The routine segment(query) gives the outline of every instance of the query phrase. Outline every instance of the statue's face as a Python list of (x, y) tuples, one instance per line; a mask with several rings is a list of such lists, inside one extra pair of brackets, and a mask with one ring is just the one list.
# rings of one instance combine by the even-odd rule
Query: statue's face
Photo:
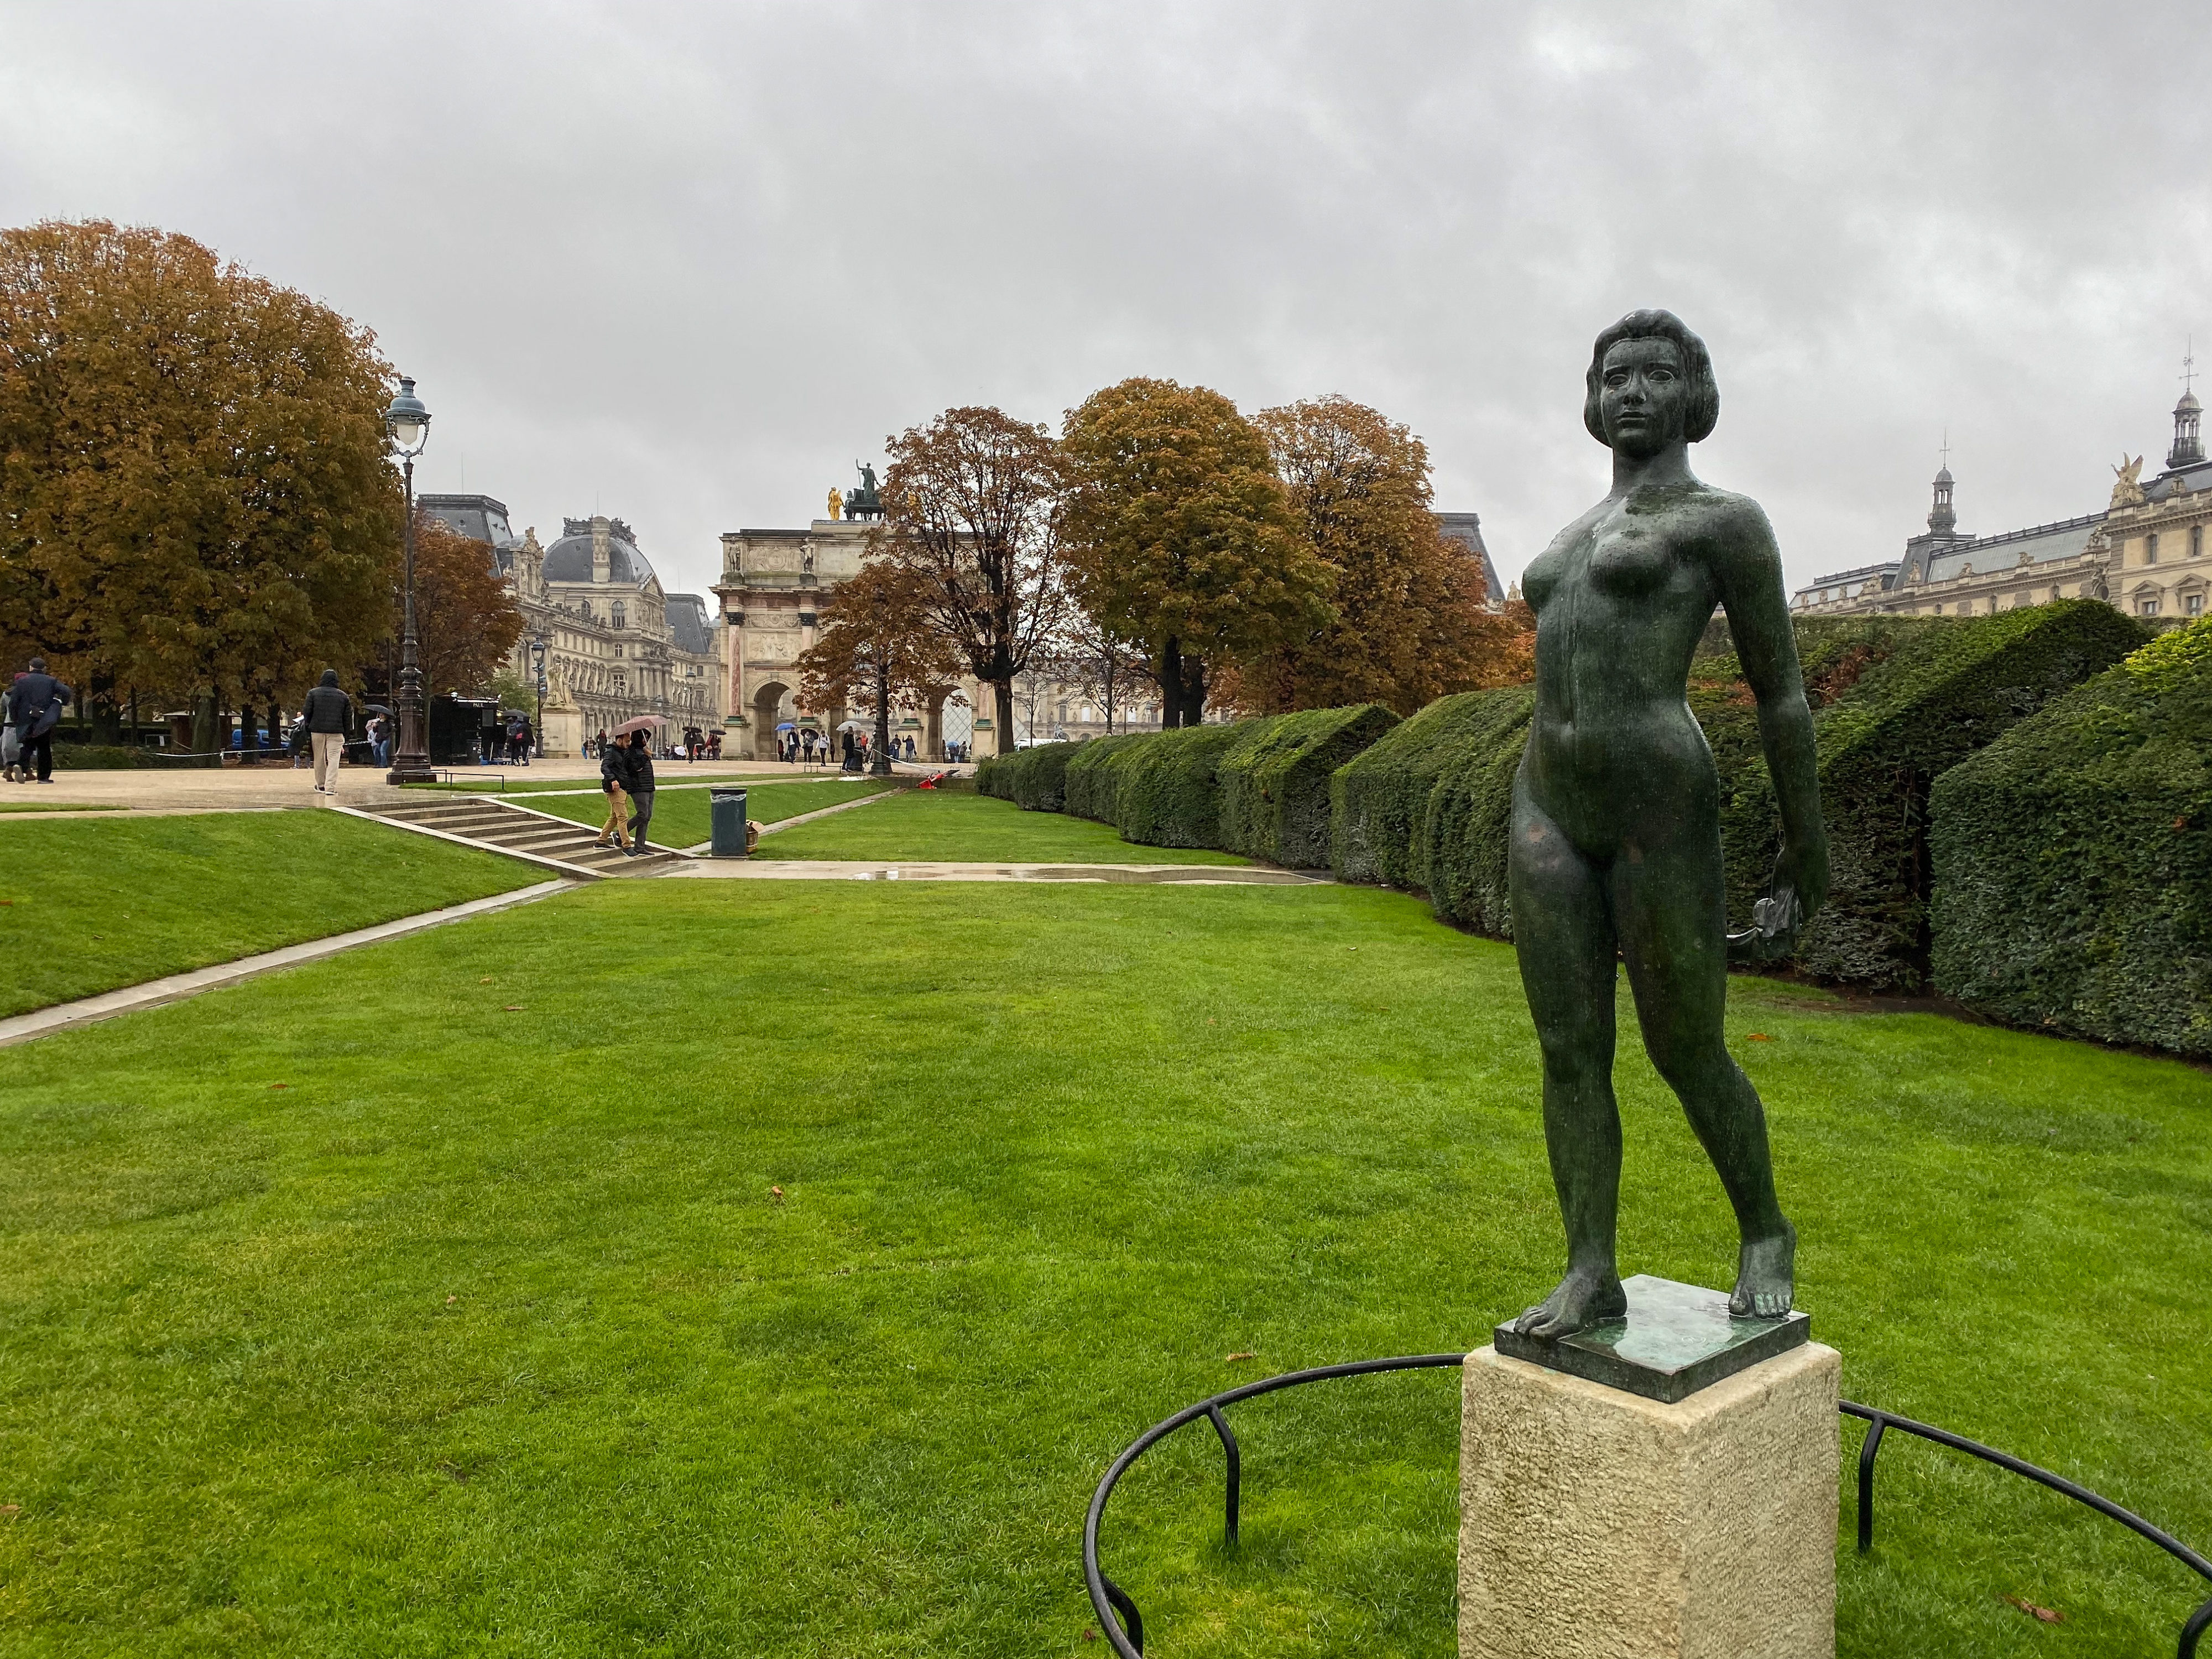
[(1635, 457), (1649, 456), (1684, 437), (1690, 387), (1676, 344), (1666, 339), (1644, 338), (1616, 342), (1607, 352), (1601, 374), (1599, 415), (1610, 447)]

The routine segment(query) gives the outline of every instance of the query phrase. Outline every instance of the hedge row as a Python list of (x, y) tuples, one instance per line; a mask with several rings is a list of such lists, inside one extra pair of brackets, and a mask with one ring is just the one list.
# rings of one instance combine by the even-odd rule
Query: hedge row
[[(1936, 779), (2052, 701), (2139, 647), (2148, 636), (2141, 625), (2103, 602), (2075, 599), (1971, 619), (1935, 620), (1867, 641), (1862, 672), (1815, 714), (1821, 799), (1832, 863), (1829, 901), (1808, 927), (1795, 959), (1800, 969), (1828, 981), (1875, 988), (1921, 989), (1928, 983), (1932, 868), (1928, 838), (1929, 793)], [(1780, 840), (1779, 815), (1756, 740), (1754, 715), (1749, 741), (1734, 746), (1722, 771), (1723, 844), (1729, 865), (1731, 916), (1747, 920), (1751, 899), (1767, 880)], [(1815, 624), (1800, 624), (1800, 635), (1813, 635), (1807, 658), (1831, 664)], [(1717, 674), (1734, 666), (1723, 658), (1706, 665)]]
[(1063, 810), (1069, 814), (1109, 823), (1117, 823), (1120, 776), (1130, 747), (1148, 741), (1148, 733), (1109, 735), (1084, 743), (1066, 766)]
[(1081, 745), (1069, 741), (1038, 745), (984, 761), (979, 765), (975, 781), (977, 792), (1012, 801), (1026, 811), (1061, 811), (1068, 763)]
[(1126, 841), (1141, 844), (1232, 851), (1297, 868), (1322, 867), (1328, 863), (1331, 818), (1330, 778), (1338, 769), (1396, 725), (1398, 717), (1377, 705), (1364, 705), (1152, 733), (1122, 734), (1084, 742), (1043, 744), (981, 763), (975, 775), (976, 790), (1036, 811), (1065, 811), (1114, 824)]
[[(1832, 872), (1832, 896), (1800, 947), (1798, 963), (1822, 979), (1910, 989), (1925, 983), (1928, 969), (1927, 908), (1931, 888), (1925, 800), (1936, 776), (2143, 641), (2141, 626), (2107, 605), (2082, 600), (1967, 620), (1873, 617), (1796, 623), (1802, 680), (1814, 714)], [(1505, 869), (1512, 782), (1528, 734), (1534, 695), (1527, 688), (1443, 698), (1407, 721), (1344, 769), (1333, 784), (1332, 866), (1342, 878), (1425, 891), (1438, 917), (1500, 938), (1512, 937)], [(1779, 848), (1779, 819), (1759, 735), (1756, 702), (1720, 628), (1693, 665), (1687, 696), (1713, 751), (1720, 781), (1731, 917), (1746, 922)]]
[(2161, 636), (1938, 779), (1929, 799), (1935, 886), (1931, 955), (1936, 987), (2008, 1023), (2212, 1056), (2212, 619)]
[(1343, 879), (1404, 887), (1428, 893), (1438, 915), (1500, 937), (1511, 937), (1503, 872), (1512, 778), (1525, 744), (1534, 697), (1528, 687), (1450, 696), (1428, 706), (1340, 770), (1332, 781), (1331, 866)]
[(1296, 869), (1319, 869), (1330, 864), (1332, 776), (1401, 723), (1396, 714), (1377, 704), (1306, 711), (1248, 723), (1249, 733), (1230, 749), (1218, 765), (1220, 834), (1224, 848)]

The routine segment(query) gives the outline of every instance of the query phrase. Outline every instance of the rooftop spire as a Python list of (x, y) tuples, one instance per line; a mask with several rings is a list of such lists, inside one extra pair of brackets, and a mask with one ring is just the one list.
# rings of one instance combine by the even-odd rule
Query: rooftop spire
[(1941, 538), (1955, 535), (1956, 516), (1953, 503), (1954, 479), (1947, 464), (1950, 448), (1946, 428), (1942, 450), (1942, 464), (1934, 481), (1932, 508), (1927, 520), (1929, 532)]
[(2201, 404), (2193, 393), (2193, 338), (2185, 347), (2182, 378), (2185, 382), (2185, 392), (2174, 409), (2174, 438), (2166, 462), (2169, 471), (2203, 464), (2206, 459), (2200, 434)]

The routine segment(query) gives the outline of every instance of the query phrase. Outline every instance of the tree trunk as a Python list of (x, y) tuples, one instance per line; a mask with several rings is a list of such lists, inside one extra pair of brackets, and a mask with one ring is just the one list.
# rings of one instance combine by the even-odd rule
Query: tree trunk
[(889, 685), (887, 665), (878, 664), (876, 689), (878, 706), (873, 747), (869, 769), (872, 775), (889, 775), (892, 770), (889, 754), (890, 735)]
[(1164, 642), (1157, 659), (1157, 675), (1162, 696), (1163, 731), (1178, 729), (1182, 723), (1183, 671), (1178, 639), (1170, 636)]
[[(1011, 677), (992, 683), (994, 696), (994, 753), (1004, 754), (1012, 753), (1013, 731), (1013, 695), (1012, 682)], [(1034, 707), (1032, 712), (1032, 736), (1034, 739)]]
[(1183, 722), (1188, 727), (1202, 724), (1206, 697), (1206, 673), (1204, 658), (1183, 657), (1182, 663)]

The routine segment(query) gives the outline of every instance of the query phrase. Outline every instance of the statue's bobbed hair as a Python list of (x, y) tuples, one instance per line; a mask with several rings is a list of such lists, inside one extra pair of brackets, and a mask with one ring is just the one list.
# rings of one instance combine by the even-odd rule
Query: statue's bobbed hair
[(1675, 344), (1690, 385), (1684, 435), (1692, 443), (1710, 436), (1717, 423), (1719, 404), (1717, 389), (1707, 349), (1701, 339), (1668, 310), (1647, 308), (1628, 313), (1597, 336), (1586, 379), (1585, 427), (1600, 443), (1607, 443), (1601, 420), (1600, 402), (1605, 357), (1612, 345), (1626, 340), (1656, 337)]

